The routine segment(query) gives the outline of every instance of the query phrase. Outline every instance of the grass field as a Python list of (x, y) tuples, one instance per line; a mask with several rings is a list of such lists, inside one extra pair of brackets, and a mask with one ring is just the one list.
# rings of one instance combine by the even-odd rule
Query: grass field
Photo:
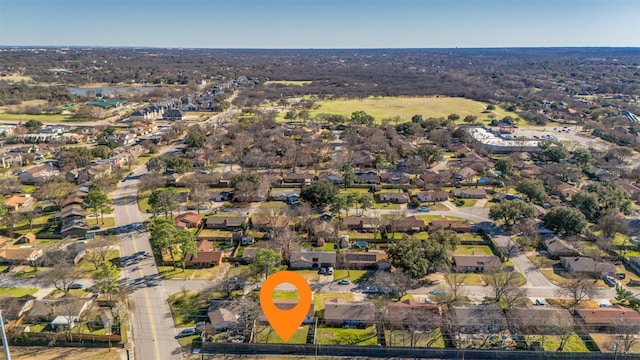
[(90, 226), (94, 225), (98, 225), (102, 228), (112, 227), (115, 226), (115, 218), (111, 217), (105, 217), (104, 220), (104, 224), (100, 217), (98, 217), (97, 222), (95, 217), (88, 217), (87, 220), (87, 224)]
[[(553, 351), (551, 352), (559, 351), (559, 347), (562, 340), (560, 336), (526, 336), (527, 341), (530, 343), (533, 341), (540, 341), (542, 346), (545, 351)], [(576, 334), (572, 334), (568, 339), (563, 347), (562, 352), (587, 352), (589, 351), (586, 346), (582, 339)]]
[(318, 344), (323, 345), (334, 345), (338, 344), (345, 345), (375, 346), (377, 343), (377, 338), (375, 326), (364, 329), (353, 329), (331, 328), (329, 327), (317, 329), (317, 334)]
[[(438, 328), (430, 332), (421, 332), (414, 335), (415, 346), (435, 348), (444, 348), (445, 346), (444, 340), (439, 328)], [(390, 346), (408, 347), (412, 346), (411, 341), (411, 332), (407, 330), (386, 330), (385, 334), (387, 342)]]
[(27, 295), (31, 295), (35, 294), (38, 290), (37, 288), (10, 288), (2, 287), (4, 288), (0, 288), (0, 297), (21, 297)]
[(76, 348), (72, 347), (37, 347), (31, 346), (27, 347), (19, 346), (11, 347), (11, 357), (15, 360), (47, 360), (70, 359), (97, 360), (120, 360), (123, 349), (115, 349), (101, 348), (103, 349), (80, 347)]
[(4, 111), (0, 111), (0, 120), (8, 121), (25, 122), (31, 119), (41, 121), (42, 123), (61, 122), (69, 121), (70, 115), (60, 114), (40, 114), (36, 115), (22, 114), (9, 114)]
[[(270, 326), (266, 325), (257, 325), (255, 335), (254, 342), (260, 343), (264, 343), (279, 344), (284, 342), (276, 332)], [(309, 330), (309, 324), (304, 326), (298, 328), (298, 329), (289, 340), (287, 343), (292, 344), (305, 344), (307, 339), (307, 335)]]
[(10, 75), (4, 76), (0, 76), (0, 81), (15, 82), (29, 82), (34, 80), (29, 76), (27, 76), (19, 74), (12, 74)]
[(348, 279), (352, 282), (361, 282), (366, 280), (368, 273), (366, 270), (345, 270), (339, 269), (341, 270), (334, 270), (334, 282), (343, 279)]
[[(446, 117), (450, 114), (455, 113), (459, 115), (461, 120), (468, 115), (477, 116), (479, 120), (488, 120), (488, 113), (484, 113), (487, 104), (477, 101), (463, 98), (447, 97), (381, 97), (375, 98), (371, 97), (366, 99), (345, 99), (316, 101), (319, 108), (312, 111), (311, 115), (323, 113), (341, 114), (349, 118), (353, 112), (362, 110), (371, 115), (379, 122), (384, 119), (399, 117), (401, 121), (409, 121), (413, 115), (420, 114), (423, 118), (436, 117)], [(508, 112), (498, 106), (492, 113), (499, 119), (509, 116), (517, 118), (517, 114)]]
[(307, 85), (312, 83), (312, 81), (308, 80), (309, 81), (301, 80), (272, 80), (265, 82), (265, 85), (276, 84), (286, 85), (301, 86)]

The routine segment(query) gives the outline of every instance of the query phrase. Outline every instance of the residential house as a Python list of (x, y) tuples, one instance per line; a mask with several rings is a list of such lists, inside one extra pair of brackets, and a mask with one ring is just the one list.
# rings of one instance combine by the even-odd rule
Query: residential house
[(90, 308), (93, 301), (70, 296), (59, 299), (34, 300), (32, 307), (25, 316), (25, 320), (31, 322), (42, 322), (40, 321), (50, 322), (59, 316), (71, 316), (79, 319), (85, 311)]
[(243, 321), (241, 317), (243, 311), (243, 306), (240, 302), (227, 300), (212, 300), (209, 305), (207, 312), (211, 325), (215, 330), (220, 332), (236, 328), (242, 325)]
[(500, 271), (502, 268), (502, 263), (499, 257), (494, 255), (453, 255), (453, 265), (454, 271), (459, 273), (474, 272), (491, 272)]
[(215, 192), (210, 192), (209, 194), (211, 201), (218, 202), (220, 202), (229, 201), (231, 193), (227, 191), (217, 191)]
[(40, 184), (60, 174), (58, 170), (54, 168), (51, 163), (44, 163), (46, 164), (35, 165), (28, 168), (21, 172), (18, 177), (20, 182), (24, 184)]
[(318, 180), (323, 181), (328, 181), (332, 183), (337, 186), (343, 184), (344, 180), (343, 176), (336, 173), (324, 173), (318, 176)]
[(376, 217), (356, 216), (347, 216), (342, 219), (342, 223), (343, 227), (349, 230), (354, 231), (364, 231), (368, 232), (371, 231), (375, 231), (380, 225), (380, 218)]
[(630, 195), (632, 199), (636, 200), (640, 200), (640, 188), (631, 184), (627, 181), (622, 179), (618, 179), (614, 181), (618, 186), (627, 191)]
[(385, 172), (380, 175), (380, 181), (384, 183), (400, 185), (405, 184), (409, 184), (410, 180), (408, 174), (407, 174), (403, 172)]
[(179, 109), (169, 109), (163, 113), (162, 118), (164, 120), (178, 121), (184, 119), (185, 115), (183, 111)]
[(467, 146), (465, 144), (459, 143), (452, 143), (448, 145), (446, 150), (449, 152), (452, 152), (456, 154), (470, 153), (471, 149)]
[(576, 314), (582, 322), (585, 327), (590, 329), (586, 332), (633, 333), (637, 334), (640, 330), (640, 314), (638, 311), (618, 305), (614, 305), (610, 307), (590, 308), (579, 308), (575, 310)]
[(432, 219), (429, 225), (429, 230), (431, 231), (439, 228), (446, 230), (451, 230), (459, 233), (470, 232), (471, 230), (471, 226), (467, 220), (461, 220), (439, 219)]
[(340, 299), (339, 299), (325, 301), (324, 319), (327, 326), (334, 326), (357, 327), (361, 328), (370, 326), (375, 323), (376, 319), (375, 310), (373, 303), (363, 301), (359, 302), (348, 302)]
[(426, 227), (424, 219), (417, 215), (413, 215), (400, 220), (395, 224), (396, 231), (407, 233), (411, 233), (423, 231)]
[(245, 263), (250, 263), (254, 261), (257, 253), (260, 248), (254, 247), (248, 247), (243, 249), (242, 256), (242, 261)]
[(22, 235), (19, 237), (18, 237), (14, 243), (14, 245), (25, 244), (34, 243), (36, 239), (36, 235), (32, 234), (34, 233), (29, 232), (29, 233)]
[(423, 191), (416, 194), (416, 198), (421, 202), (438, 202), (447, 201), (449, 197), (448, 196), (448, 195), (445, 191), (441, 190), (433, 190), (429, 191)]
[(406, 323), (412, 323), (419, 326), (419, 330), (425, 330), (438, 328), (440, 326), (441, 318), (440, 310), (438, 304), (429, 304), (408, 299), (403, 301), (389, 303), (387, 306), (387, 313), (390, 325), (390, 327), (395, 329), (406, 328)]
[(614, 276), (616, 272), (616, 269), (614, 264), (606, 262), (600, 262), (588, 257), (560, 257), (561, 264), (568, 272), (574, 276), (583, 276), (588, 277), (603, 278), (606, 276)]
[(409, 197), (408, 195), (404, 193), (390, 192), (382, 192), (378, 194), (379, 200), (381, 202), (391, 203), (398, 204), (405, 204), (409, 202)]
[(310, 185), (313, 180), (314, 180), (315, 176), (313, 173), (287, 173), (282, 175), (282, 185), (285, 186), (296, 185), (301, 187), (305, 185)]
[[(299, 300), (276, 300), (272, 303), (279, 309), (285, 311), (289, 311), (297, 306)], [(301, 324), (313, 324), (315, 320), (315, 316), (314, 305), (313, 301), (312, 301), (306, 314)], [(265, 313), (261, 310), (257, 320), (264, 323), (268, 322), (268, 320), (264, 314)]]
[(14, 323), (20, 319), (23, 315), (31, 309), (36, 298), (30, 295), (26, 295), (21, 297), (0, 297), (0, 309), (2, 309), (2, 315), (6, 325), (8, 322), (9, 324)]
[(481, 156), (474, 152), (467, 152), (469, 153), (464, 153), (464, 157), (460, 158), (460, 163), (464, 166), (476, 166), (480, 165), (483, 166), (487, 166), (489, 162), (489, 161)]
[(295, 269), (314, 269), (330, 267), (335, 267), (336, 263), (336, 253), (331, 251), (325, 251), (311, 250), (303, 248), (292, 252), (290, 256), (290, 268)]
[(17, 211), (21, 209), (27, 208), (34, 204), (34, 198), (32, 198), (30, 194), (21, 194), (17, 195), (13, 195), (6, 199), (5, 198), (5, 203), (4, 207), (10, 211)]
[(497, 334), (507, 329), (507, 321), (502, 309), (496, 306), (488, 305), (479, 305), (475, 306), (452, 306), (451, 309), (454, 325), (457, 329), (456, 333), (464, 335), (476, 335)]
[(536, 178), (544, 173), (544, 171), (541, 167), (531, 164), (526, 164), (525, 167), (520, 170), (520, 174), (522, 177), (531, 178)]
[(61, 226), (60, 233), (62, 237), (68, 237), (66, 236), (85, 238), (88, 230), (88, 227), (85, 216), (70, 216), (66, 218), (62, 218), (62, 222)]
[(289, 225), (291, 219), (285, 215), (279, 215), (274, 217), (265, 215), (257, 214), (259, 215), (254, 215), (251, 219), (251, 227), (256, 230), (265, 232), (274, 231), (284, 231)]
[(344, 261), (349, 269), (363, 269), (382, 270), (391, 268), (386, 252), (379, 250), (369, 250), (371, 251), (359, 252), (347, 252), (343, 253)]
[(568, 329), (573, 330), (574, 323), (572, 315), (568, 310), (564, 308), (545, 306), (527, 306), (525, 307), (518, 307), (507, 309), (506, 314), (512, 334), (523, 335), (562, 335), (566, 334)]
[(224, 255), (223, 251), (215, 251), (213, 248), (213, 242), (205, 240), (200, 240), (197, 244), (197, 252), (195, 256), (188, 254), (185, 257), (185, 262), (186, 266), (190, 267), (199, 268), (206, 268), (221, 265)]
[(213, 229), (230, 230), (228, 231), (237, 230), (241, 230), (247, 225), (249, 218), (248, 216), (211, 216), (207, 218), (206, 224), (206, 228)]
[(355, 177), (354, 182), (358, 184), (377, 184), (378, 182), (378, 176), (377, 172), (373, 171), (359, 171), (355, 172)]
[(445, 180), (441, 174), (435, 171), (428, 170), (423, 173), (420, 177), (420, 178), (424, 183), (423, 187), (428, 188), (432, 186), (439, 186), (443, 184), (444, 184), (444, 180)]
[(578, 189), (568, 184), (563, 182), (559, 182), (556, 186), (555, 188), (555, 192), (560, 196), (567, 201), (571, 201), (573, 195), (574, 196), (578, 191)]
[(487, 194), (484, 189), (476, 188), (458, 188), (451, 190), (451, 194), (455, 197), (458, 198), (485, 199)]
[(41, 257), (44, 251), (33, 246), (20, 246), (22, 247), (0, 248), (0, 263), (8, 264), (21, 265), (31, 265)]
[(329, 221), (315, 221), (312, 228), (313, 232), (315, 238), (331, 239), (337, 236), (337, 230), (333, 222)]
[(551, 257), (557, 259), (561, 257), (568, 257), (575, 256), (579, 254), (578, 250), (576, 249), (570, 244), (568, 242), (557, 237), (553, 237), (553, 238), (542, 240), (543, 245)]
[(471, 168), (467, 166), (468, 167), (464, 167), (454, 174), (454, 176), (458, 181), (465, 180), (469, 180), (478, 174), (477, 173), (477, 172)]
[(174, 223), (177, 228), (181, 229), (185, 229), (198, 228), (202, 223), (203, 217), (198, 214), (189, 212), (189, 213), (180, 214), (174, 219)]
[(273, 201), (281, 201), (289, 203), (293, 203), (299, 201), (300, 197), (300, 191), (298, 190), (275, 190), (271, 192), (271, 197)]

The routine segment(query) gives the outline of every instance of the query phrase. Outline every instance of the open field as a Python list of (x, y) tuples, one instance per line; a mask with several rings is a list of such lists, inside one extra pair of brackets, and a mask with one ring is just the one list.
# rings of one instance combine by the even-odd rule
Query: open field
[(35, 294), (38, 290), (39, 289), (33, 288), (10, 288), (2, 287), (4, 288), (0, 288), (0, 297), (21, 297), (27, 295), (31, 295)]
[[(312, 111), (310, 115), (316, 115), (320, 113), (327, 113), (340, 114), (350, 118), (352, 112), (361, 110), (372, 115), (378, 123), (383, 119), (399, 117), (401, 121), (410, 121), (412, 116), (418, 114), (422, 115), (425, 119), (431, 117), (446, 117), (450, 114), (455, 113), (459, 115), (461, 120), (468, 115), (478, 116), (478, 120), (488, 120), (489, 113), (484, 113), (487, 104), (477, 101), (463, 98), (445, 97), (381, 97), (375, 98), (371, 97), (366, 99), (345, 99), (316, 101), (319, 108)], [(496, 109), (492, 112), (498, 120), (508, 115), (517, 119), (517, 115), (496, 106)]]
[(20, 74), (12, 74), (10, 75), (4, 76), (0, 76), (0, 81), (15, 82), (29, 82), (34, 80), (29, 76), (27, 76)]
[(332, 345), (336, 344), (347, 345), (374, 346), (377, 344), (377, 338), (375, 326), (364, 329), (349, 329), (325, 327), (326, 328), (318, 328), (317, 331), (318, 344), (323, 345)]
[[(257, 328), (255, 337), (253, 342), (262, 343), (272, 343), (270, 344), (284, 343), (284, 342), (277, 333), (273, 330), (271, 326), (265, 325), (258, 325)], [(307, 339), (307, 335), (309, 330), (309, 325), (305, 325), (298, 328), (298, 329), (289, 340), (287, 343), (294, 344), (305, 344)]]
[(308, 80), (272, 80), (265, 82), (265, 85), (276, 84), (285, 85), (302, 86), (307, 85), (312, 83), (312, 81)]
[(40, 114), (36, 115), (22, 114), (9, 114), (4, 111), (0, 111), (0, 120), (5, 121), (25, 122), (29, 120), (37, 120), (43, 123), (52, 122), (61, 122), (70, 121), (70, 115), (60, 114)]
[(19, 346), (11, 347), (11, 357), (15, 360), (46, 360), (69, 359), (98, 360), (117, 360), (121, 359), (121, 352), (125, 352), (123, 349), (93, 348), (53, 347), (37, 347), (31, 346), (27, 347)]

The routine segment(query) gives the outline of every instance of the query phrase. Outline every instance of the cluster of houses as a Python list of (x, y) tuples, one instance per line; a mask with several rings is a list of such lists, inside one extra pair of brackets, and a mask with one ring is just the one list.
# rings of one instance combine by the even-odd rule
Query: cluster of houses
[[(578, 329), (585, 333), (632, 334), (640, 328), (640, 315), (637, 311), (618, 305), (605, 308), (577, 308), (575, 317), (565, 308), (546, 306), (521, 306), (504, 310), (494, 305), (468, 305), (450, 306), (446, 311), (437, 304), (429, 302), (418, 302), (410, 299), (386, 304), (385, 314), (381, 317), (374, 304), (368, 301), (347, 301), (340, 299), (324, 300), (324, 312), (315, 312), (313, 301), (304, 319), (303, 324), (314, 324), (317, 316), (319, 326), (351, 328), (367, 328), (373, 325), (383, 325), (387, 329), (401, 329), (424, 332), (440, 328), (443, 335), (459, 346), (465, 346), (465, 342), (480, 336), (505, 335), (498, 337), (502, 340), (509, 339), (516, 345), (528, 335), (565, 335), (574, 333)], [(227, 300), (212, 300), (208, 308), (208, 323), (200, 326), (204, 330), (210, 327), (218, 332), (235, 330), (244, 326), (244, 304)], [(273, 301), (279, 308), (285, 309), (295, 305), (295, 301)], [(262, 313), (258, 317), (258, 322), (267, 323), (266, 319)]]

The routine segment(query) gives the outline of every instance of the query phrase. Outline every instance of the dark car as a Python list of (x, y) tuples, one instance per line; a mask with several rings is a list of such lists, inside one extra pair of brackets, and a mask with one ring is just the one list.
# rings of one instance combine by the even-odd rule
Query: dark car
[(84, 287), (83, 285), (78, 283), (74, 283), (69, 286), (69, 289), (83, 289)]
[(99, 230), (100, 228), (100, 226), (96, 225), (97, 226), (93, 226), (89, 229), (92, 230)]

